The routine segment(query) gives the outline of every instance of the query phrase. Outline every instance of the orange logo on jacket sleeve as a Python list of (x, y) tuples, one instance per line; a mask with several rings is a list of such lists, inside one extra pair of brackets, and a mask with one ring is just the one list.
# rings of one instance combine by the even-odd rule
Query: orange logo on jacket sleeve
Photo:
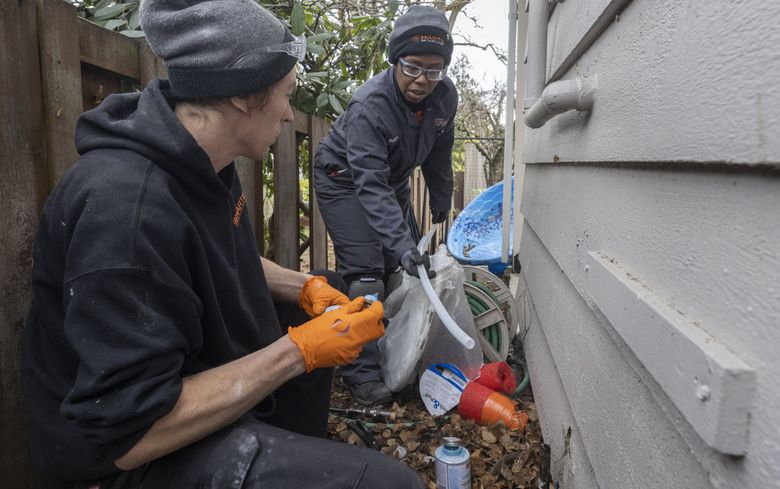
[(246, 206), (246, 197), (242, 194), (238, 200), (236, 206), (232, 222), (235, 227), (238, 227), (240, 223), (240, 219), (244, 210)]

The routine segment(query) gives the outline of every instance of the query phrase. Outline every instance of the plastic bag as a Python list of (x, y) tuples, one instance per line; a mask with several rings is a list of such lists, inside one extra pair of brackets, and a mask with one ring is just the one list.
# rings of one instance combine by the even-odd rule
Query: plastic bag
[(470, 380), (478, 377), (482, 362), (482, 353), (472, 315), (464, 290), (464, 273), (462, 267), (448, 254), (445, 246), (441, 246), (431, 258), (431, 268), (438, 273), (431, 281), (434, 290), (449, 313), (462, 330), (474, 339), (477, 345), (468, 351), (450, 334), (439, 319), (426, 295), (418, 278), (404, 275), (402, 283), (384, 302), (385, 316), (389, 321), (385, 335), (379, 340), (380, 360), (384, 382), (392, 392), (397, 392), (415, 381), (420, 373), (431, 364), (448, 363), (458, 367)]

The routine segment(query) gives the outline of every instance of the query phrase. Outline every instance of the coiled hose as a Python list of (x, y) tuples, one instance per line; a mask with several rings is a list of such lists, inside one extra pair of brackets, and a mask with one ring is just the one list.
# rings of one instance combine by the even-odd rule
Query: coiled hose
[[(500, 324), (497, 322), (481, 330), (483, 335), (491, 346), (498, 352), (501, 348), (501, 343)], [(491, 305), (487, 304), (479, 297), (474, 294), (467, 288), (465, 292), (472, 314), (477, 316), (491, 309)], [(499, 302), (492, 290), (480, 282), (467, 280), (466, 283), (479, 289), (489, 296), (496, 308), (500, 308)]]
[[(528, 370), (523, 360), (507, 358), (507, 362), (512, 366), (517, 374), (520, 368), (523, 373), (523, 378), (511, 396), (518, 396), (526, 389), (530, 381)], [(490, 345), (498, 352), (501, 348), (501, 334), (500, 329), (501, 325), (497, 322), (480, 331)], [(484, 302), (482, 298), (478, 297), (466, 287), (465, 292), (473, 316), (477, 316), (493, 308)], [(466, 283), (477, 288), (486, 294), (496, 307), (500, 309), (500, 303), (498, 299), (490, 288), (480, 282), (467, 280)]]

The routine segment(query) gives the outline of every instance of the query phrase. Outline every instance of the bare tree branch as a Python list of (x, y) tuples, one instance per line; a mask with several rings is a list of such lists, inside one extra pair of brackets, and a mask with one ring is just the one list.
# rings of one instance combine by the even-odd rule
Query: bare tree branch
[(462, 42), (455, 42), (454, 45), (457, 46), (467, 46), (477, 48), (486, 51), (490, 49), (499, 61), (506, 65), (507, 61), (506, 55), (500, 48), (496, 47), (493, 43), (489, 43), (485, 45), (480, 44), (466, 40)]

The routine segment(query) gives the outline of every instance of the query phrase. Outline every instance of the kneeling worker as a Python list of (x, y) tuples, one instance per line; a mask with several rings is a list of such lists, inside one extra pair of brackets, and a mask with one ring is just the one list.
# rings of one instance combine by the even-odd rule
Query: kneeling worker
[[(416, 250), (406, 219), (410, 204), (409, 178), (414, 168), (421, 165), (428, 190), (433, 223), (443, 222), (450, 210), (452, 193), (451, 153), (454, 139), (454, 122), (458, 98), (457, 91), (446, 73), (452, 54), (453, 44), (446, 15), (432, 7), (415, 5), (397, 19), (391, 34), (387, 52), (391, 67), (371, 79), (357, 90), (344, 113), (337, 119), (319, 147), (314, 161), (313, 180), (319, 205), (328, 231), (333, 241), (339, 272), (348, 284), (350, 298), (368, 294), (385, 295), (385, 283), (400, 266), (409, 274), (416, 276), (418, 263), (429, 269), (429, 258)], [(377, 344), (373, 342), (366, 345), (357, 361), (341, 370), (343, 378), (357, 400), (365, 405), (384, 403), (392, 400), (392, 394), (382, 381)]]

